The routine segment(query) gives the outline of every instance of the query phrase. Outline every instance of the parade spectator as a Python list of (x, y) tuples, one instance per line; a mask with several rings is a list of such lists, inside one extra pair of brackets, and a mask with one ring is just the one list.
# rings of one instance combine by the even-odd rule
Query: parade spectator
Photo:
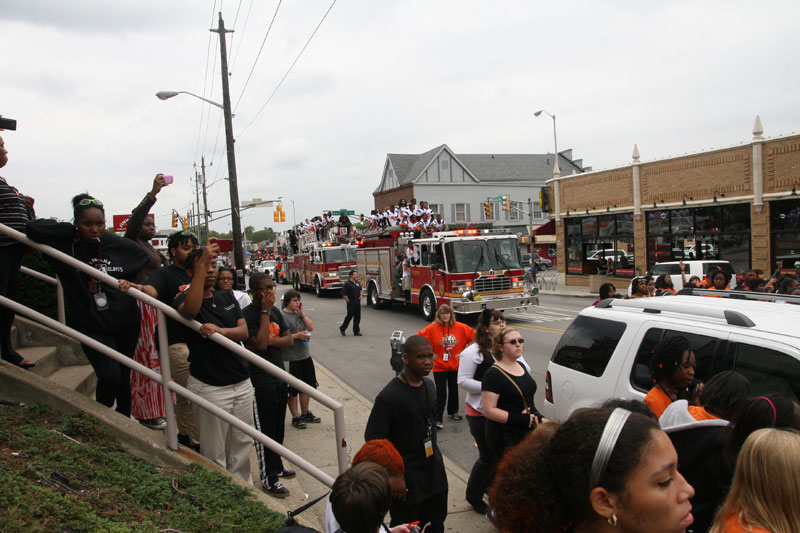
[(639, 298), (647, 297), (647, 282), (645, 277), (636, 277), (632, 279), (630, 287), (630, 298), (634, 299)]
[(794, 533), (800, 531), (800, 487), (796, 481), (800, 476), (800, 435), (794, 432), (771, 429), (760, 429), (747, 438), (738, 457), (732, 485), (711, 529), (711, 533)]
[(375, 533), (387, 531), (383, 521), (391, 503), (391, 493), (388, 477), (384, 468), (374, 463), (366, 462), (354, 466), (338, 476), (333, 485), (330, 498), (333, 513), (341, 527), (341, 533)]
[[(189, 348), (190, 375), (187, 384), (189, 390), (249, 425), (253, 426), (253, 388), (250, 382), (247, 361), (225, 347), (209, 339), (215, 333), (238, 343), (247, 339), (248, 330), (240, 308), (230, 292), (214, 290), (217, 273), (216, 258), (219, 252), (218, 244), (210, 244), (204, 248), (192, 251), (187, 258), (186, 268), (192, 273), (191, 283), (178, 294), (172, 306), (185, 318), (198, 320), (202, 325), (198, 331), (187, 330), (187, 341)], [(195, 405), (195, 417), (200, 437), (200, 452), (213, 462), (251, 484), (252, 480), (250, 457), (253, 439), (245, 433), (235, 428), (213, 414)]]
[(800, 429), (800, 406), (794, 401), (788, 397), (777, 393), (770, 393), (745, 400), (742, 404), (735, 419), (735, 423), (726, 446), (726, 453), (729, 460), (734, 463), (744, 442), (750, 434), (761, 428), (775, 428)]
[[(466, 489), (466, 500), (479, 514), (487, 514), (487, 505), (482, 499), (491, 481), (499, 458), (488, 444), (486, 436), (486, 423), (481, 396), (481, 383), (485, 374), (495, 362), (493, 353), (494, 337), (507, 325), (502, 311), (485, 309), (478, 317), (474, 343), (468, 346), (461, 354), (457, 380), (459, 386), (467, 392), (465, 409), (469, 430), (477, 446), (479, 455), (471, 470)], [(519, 360), (530, 371), (529, 366), (521, 356)]]
[(646, 285), (646, 297), (652, 297), (656, 295), (655, 281), (653, 277), (649, 275), (647, 275), (644, 277)]
[(690, 498), (695, 493), (677, 469), (678, 458), (669, 439), (652, 418), (620, 408), (584, 408), (576, 411), (562, 425), (544, 424), (503, 456), (489, 495), (495, 527), (502, 533), (536, 533), (600, 531), (628, 533), (683, 533), (692, 523)]
[[(166, 257), (155, 249), (150, 242), (156, 231), (155, 222), (149, 211), (156, 202), (156, 197), (162, 188), (167, 185), (163, 174), (157, 174), (151, 189), (133, 211), (126, 225), (124, 236), (138, 243), (148, 255), (148, 262), (140, 271), (135, 280), (137, 284), (143, 284), (157, 270), (167, 264)], [(163, 389), (161, 385), (135, 371), (131, 376), (131, 389), (132, 415), (143, 425), (152, 429), (162, 429), (166, 427)], [(134, 355), (134, 360), (160, 374), (161, 364), (156, 345), (157, 312), (154, 308), (136, 299), (141, 317), (141, 324), (139, 337)]]
[(732, 371), (724, 371), (712, 376), (703, 389), (701, 399), (702, 406), (689, 405), (685, 399), (671, 403), (658, 421), (670, 438), (679, 457), (679, 471), (695, 489), (695, 495), (691, 500), (695, 522), (692, 529), (696, 533), (708, 532), (717, 509), (730, 483), (732, 472), (731, 463), (726, 459), (724, 451), (729, 432), (729, 427), (743, 401), (749, 396), (751, 388), (747, 377)]
[(798, 280), (791, 276), (785, 276), (779, 283), (776, 292), (778, 294), (791, 294), (794, 289), (798, 287)]
[(766, 289), (767, 280), (760, 278), (753, 278), (747, 282), (747, 287), (750, 292), (767, 292)]
[[(284, 371), (283, 350), (291, 347), (293, 340), (288, 327), (279, 308), (275, 306), (276, 292), (277, 287), (272, 279), (264, 272), (255, 272), (249, 280), (253, 301), (243, 312), (248, 331), (248, 336), (245, 346), (256, 354)], [(279, 378), (255, 365), (250, 365), (250, 378), (255, 390), (255, 402), (252, 406), (256, 428), (270, 438), (280, 444), (284, 443), (288, 385)], [(260, 480), (264, 491), (275, 497), (284, 498), (290, 494), (281, 482), (279, 478), (293, 478), (297, 474), (292, 470), (284, 467), (281, 456), (256, 441), (256, 449), (259, 465)]]
[(239, 306), (242, 309), (246, 308), (252, 301), (247, 292), (234, 289), (235, 271), (229, 267), (220, 267), (218, 271), (217, 280), (215, 288), (217, 290), (226, 291), (231, 293)]
[(436, 406), (434, 384), (425, 378), (433, 368), (434, 353), (430, 342), (422, 336), (414, 335), (406, 340), (403, 356), (405, 367), (401, 374), (391, 380), (377, 396), (367, 423), (364, 436), (365, 440), (388, 438), (402, 456), (405, 467), (405, 481), (408, 492), (405, 499), (392, 498), (390, 513), (392, 526), (418, 521), (422, 524), (431, 523), (426, 532), (431, 533), (442, 533), (447, 512), (447, 501), (448, 485), (442, 454), (439, 448), (434, 420)]
[(670, 295), (674, 295), (678, 292), (674, 288), (672, 280), (670, 275), (666, 274), (661, 274), (655, 281), (656, 296)]
[[(180, 291), (190, 283), (192, 277), (186, 268), (186, 261), (190, 253), (198, 247), (198, 240), (190, 231), (182, 231), (171, 234), (166, 244), (171, 264), (153, 272), (144, 285), (120, 281), (120, 289), (125, 290), (132, 286), (170, 306)], [(167, 316), (166, 323), (172, 380), (185, 388), (187, 385), (189, 374), (189, 350), (186, 340), (187, 327)], [(176, 416), (178, 428), (178, 439), (181, 444), (199, 450), (199, 436), (190, 401), (178, 394), (176, 401)]]
[[(25, 230), (31, 240), (50, 246), (117, 279), (133, 280), (150, 258), (136, 242), (105, 232), (105, 215), (103, 203), (87, 194), (79, 194), (72, 199), (74, 224), (46, 219), (37, 219), (28, 223)], [(135, 299), (128, 297), (125, 293), (47, 255), (46, 259), (59, 277), (65, 296), (66, 325), (80, 332), (130, 358), (134, 355), (139, 335), (141, 317)], [(98, 379), (95, 396), (98, 402), (111, 408), (116, 403), (116, 411), (128, 417), (131, 413), (130, 368), (83, 343), (83, 350), (92, 365)]]
[(353, 321), (353, 336), (363, 336), (360, 331), (361, 309), (361, 300), (362, 288), (357, 278), (357, 270), (352, 270), (349, 275), (349, 279), (344, 284), (341, 292), (342, 296), (346, 303), (346, 316), (342, 324), (339, 328), (341, 335), (345, 337), (347, 328), (351, 320)]
[(749, 285), (751, 281), (757, 278), (757, 276), (754, 271), (750, 270), (742, 272), (742, 278), (741, 282), (736, 286), (735, 290), (739, 290), (750, 291)]
[[(289, 362), (289, 373), (313, 388), (318, 388), (314, 363), (309, 352), (309, 340), (314, 327), (313, 323), (306, 313), (299, 292), (294, 290), (289, 290), (284, 294), (282, 315), (288, 327), (293, 345), (283, 350), (283, 360)], [(310, 398), (308, 394), (302, 393), (290, 386), (289, 393), (288, 406), (292, 416), (292, 425), (300, 429), (305, 429), (307, 423), (320, 423), (321, 419), (313, 414), (309, 409)]]
[(534, 404), (534, 397), (537, 387), (527, 368), (519, 360), (522, 356), (524, 348), (524, 339), (517, 329), (505, 327), (494, 336), (493, 354), (496, 362), (485, 373), (481, 386), (481, 395), (486, 423), (486, 440), (496, 456), (501, 457), (506, 449), (519, 443), (529, 431), (534, 429), (545, 420)]
[(443, 415), (446, 407), (450, 418), (457, 421), (463, 418), (458, 412), (459, 405), (457, 381), (460, 353), (475, 339), (475, 331), (466, 324), (456, 321), (453, 309), (448, 305), (443, 305), (438, 308), (433, 322), (421, 330), (416, 334), (426, 338), (434, 348), (434, 357), (433, 373), (436, 390), (436, 414), (435, 421), (437, 428), (443, 429)]
[(592, 303), (593, 306), (607, 298), (616, 298), (616, 290), (615, 286), (611, 283), (606, 282), (602, 284), (599, 289), (599, 298)]
[(675, 336), (663, 340), (655, 346), (650, 365), (654, 385), (645, 397), (644, 402), (656, 416), (660, 417), (671, 403), (681, 398), (686, 399), (692, 399), (689, 387), (693, 384), (696, 362), (696, 357), (685, 337)]
[[(23, 195), (0, 175), (0, 222), (18, 231), (23, 232), (27, 223), (35, 218), (33, 210), (34, 198)], [(0, 234), (0, 294), (12, 300), (17, 300), (18, 288), (18, 276), (24, 249), (24, 245), (4, 234)], [(15, 313), (5, 306), (0, 306), (0, 353), (2, 359), (22, 368), (29, 369), (35, 366), (33, 362), (26, 360), (19, 354), (14, 349), (11, 343), (11, 330), (15, 317)], [(8, 153), (2, 137), (0, 137), (0, 169), (8, 163)]]

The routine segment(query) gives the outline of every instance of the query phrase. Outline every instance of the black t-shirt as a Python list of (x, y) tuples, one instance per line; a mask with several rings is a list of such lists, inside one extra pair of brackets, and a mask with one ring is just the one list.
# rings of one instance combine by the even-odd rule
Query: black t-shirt
[(488, 369), (483, 377), (481, 390), (495, 393), (499, 395), (497, 407), (511, 413), (521, 413), (525, 406), (519, 391), (517, 389), (506, 376), (511, 377), (522, 392), (526, 402), (532, 413), (537, 413), (534, 403), (534, 398), (537, 388), (536, 383), (521, 363), (518, 363), (525, 371), (522, 376), (516, 376), (509, 374), (504, 374), (501, 370), (494, 366)]
[[(171, 306), (179, 292), (191, 283), (191, 277), (187, 274), (185, 270), (174, 265), (168, 265), (153, 272), (145, 284), (155, 287), (158, 294), (158, 300)], [(166, 316), (167, 324), (168, 344), (173, 344), (186, 342), (187, 328), (181, 324)]]
[[(189, 351), (190, 375), (208, 385), (217, 386), (225, 386), (241, 382), (249, 377), (249, 365), (247, 361), (212, 340), (202, 338), (197, 332), (186, 328)], [(233, 295), (227, 291), (212, 291), (212, 298), (204, 298), (200, 310), (195, 319), (203, 324), (212, 323), (224, 328), (231, 328), (236, 327), (238, 320), (242, 317), (242, 313)], [(178, 294), (174, 301), (173, 306), (176, 310), (185, 300), (187, 287)]]
[[(69, 223), (61, 223), (46, 219), (38, 219), (28, 223), (24, 231), (31, 240), (51, 246), (117, 279), (134, 280), (137, 273), (150, 260), (148, 255), (136, 242), (103, 232), (99, 242), (89, 243), (81, 241), (74, 226)], [(47, 260), (58, 275), (65, 293), (66, 324), (81, 331), (115, 331), (122, 327), (138, 322), (140, 318), (136, 300), (119, 290), (97, 281), (98, 290), (107, 296), (107, 309), (99, 310), (94, 293), (90, 292), (90, 282), (95, 279), (47, 255)]]
[(359, 281), (354, 282), (348, 279), (344, 284), (342, 288), (342, 296), (347, 296), (349, 300), (348, 305), (360, 304), (361, 285), (357, 282)]
[[(248, 337), (255, 337), (258, 332), (261, 316), (261, 309), (259, 304), (253, 302), (242, 311), (248, 327)], [(279, 308), (273, 306), (269, 313), (270, 327), (269, 338), (279, 337), (285, 333), (289, 328)], [(255, 365), (250, 365), (250, 375), (253, 386), (281, 385), (283, 381)], [(259, 351), (251, 350), (257, 355), (285, 371), (282, 350), (269, 345), (265, 351)]]
[[(423, 386), (412, 387), (398, 378), (393, 378), (377, 396), (365, 430), (365, 440), (385, 438), (391, 441), (403, 458), (405, 466), (405, 479), (408, 490), (407, 504), (414, 504), (447, 490), (448, 486), (441, 452), (438, 446), (434, 423), (435, 415), (436, 394), (432, 381), (423, 378)], [(430, 458), (426, 458), (424, 445), (430, 425), (434, 453)]]

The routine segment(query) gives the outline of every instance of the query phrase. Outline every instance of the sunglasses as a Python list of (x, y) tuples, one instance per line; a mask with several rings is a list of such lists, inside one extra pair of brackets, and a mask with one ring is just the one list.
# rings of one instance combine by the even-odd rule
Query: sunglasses
[(187, 236), (194, 237), (194, 235), (191, 231), (187, 230), (184, 230), (180, 232), (179, 235), (183, 236)]
[(524, 338), (520, 338), (516, 339), (513, 339), (509, 341), (502, 343), (505, 344), (512, 344), (510, 345), (524, 344), (525, 340)]
[(81, 199), (78, 203), (79, 206), (88, 206), (93, 204), (94, 205), (102, 207), (103, 203), (99, 200), (90, 198)]
[(269, 286), (256, 289), (251, 289), (255, 292), (264, 292), (277, 290), (275, 285), (271, 285)]

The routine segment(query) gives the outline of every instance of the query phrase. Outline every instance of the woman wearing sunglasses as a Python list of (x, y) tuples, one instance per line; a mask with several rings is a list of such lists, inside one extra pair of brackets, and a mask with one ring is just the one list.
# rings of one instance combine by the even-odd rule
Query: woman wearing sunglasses
[(252, 301), (247, 292), (234, 289), (235, 275), (235, 271), (229, 267), (221, 267), (218, 271), (217, 279), (215, 288), (218, 290), (230, 292), (234, 297), (241, 309), (245, 309)]
[[(39, 219), (29, 222), (25, 230), (28, 237), (33, 241), (49, 245), (119, 280), (133, 281), (138, 273), (148, 262), (149, 256), (136, 242), (106, 232), (103, 203), (87, 194), (79, 194), (72, 199), (74, 224), (46, 219)], [(128, 357), (133, 357), (138, 339), (140, 327), (140, 313), (135, 300), (116, 288), (105, 284), (75, 268), (46, 255), (59, 278), (65, 294), (66, 325), (119, 352)], [(84, 344), (83, 349), (98, 378), (96, 400), (110, 408), (116, 401), (116, 411), (130, 417), (131, 409), (130, 368)]]
[(502, 456), (504, 450), (519, 443), (528, 432), (536, 428), (544, 419), (534, 405), (534, 395), (538, 386), (519, 359), (523, 356), (524, 339), (517, 329), (505, 327), (495, 336), (494, 349), (495, 364), (484, 374), (481, 386), (481, 396), (486, 423), (486, 440), (498, 458)]

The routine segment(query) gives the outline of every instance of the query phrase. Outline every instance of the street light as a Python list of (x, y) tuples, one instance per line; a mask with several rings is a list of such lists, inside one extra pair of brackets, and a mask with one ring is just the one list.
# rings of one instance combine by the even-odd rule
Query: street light
[(279, 196), (278, 199), (291, 201), (290, 202), (292, 203), (293, 211), (293, 229), (295, 229), (296, 222), (295, 213), (295, 202), (289, 198), (287, 197)]
[(160, 91), (155, 94), (161, 100), (166, 100), (180, 94), (187, 94), (195, 97), (219, 108), (224, 109), (223, 105), (207, 99), (193, 93), (185, 91)]
[(559, 153), (557, 147), (556, 123), (556, 116), (551, 114), (547, 110), (542, 109), (534, 112), (534, 117), (539, 117), (543, 113), (551, 117), (553, 121), (554, 139), (554, 146), (556, 158), (556, 163), (558, 160), (558, 155)]

